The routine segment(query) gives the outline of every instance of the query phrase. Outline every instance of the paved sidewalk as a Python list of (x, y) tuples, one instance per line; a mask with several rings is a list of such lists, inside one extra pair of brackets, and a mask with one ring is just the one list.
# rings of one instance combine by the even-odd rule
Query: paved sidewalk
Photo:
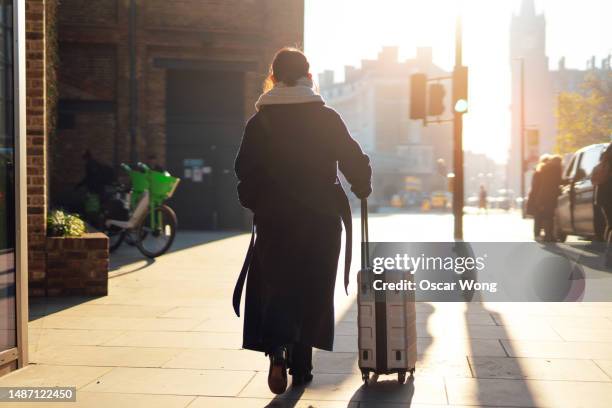
[[(30, 326), (30, 349), (32, 365), (0, 379), (0, 386), (73, 385), (77, 387), (77, 403), (67, 403), (66, 407), (188, 407), (192, 408), (241, 407), (361, 407), (503, 406), (580, 407), (609, 407), (612, 400), (612, 304), (418, 304), (418, 346), (420, 355), (415, 379), (401, 387), (394, 382), (396, 377), (381, 377), (379, 384), (363, 389), (357, 365), (356, 309), (354, 297), (345, 297), (340, 287), (337, 293), (337, 319), (335, 353), (317, 352), (315, 356), (315, 380), (309, 388), (289, 389), (285, 395), (276, 398), (266, 389), (267, 361), (262, 355), (241, 349), (241, 321), (233, 315), (230, 300), (234, 282), (249, 236), (181, 233), (177, 250), (148, 264), (128, 247), (115, 260), (125, 264), (112, 272), (109, 296), (95, 299), (36, 301), (32, 306), (33, 317)], [(389, 218), (379, 220), (373, 218), (371, 228), (382, 222), (398, 223)], [(57, 402), (35, 406), (62, 407)]]

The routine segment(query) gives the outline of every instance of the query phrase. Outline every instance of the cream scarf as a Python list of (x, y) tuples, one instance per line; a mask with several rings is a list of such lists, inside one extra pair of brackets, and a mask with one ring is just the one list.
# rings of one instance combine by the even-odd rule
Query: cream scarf
[(271, 90), (261, 95), (255, 105), (256, 109), (259, 110), (262, 106), (267, 105), (294, 104), (317, 102), (324, 102), (323, 98), (316, 92), (315, 93), (313, 81), (306, 77), (302, 77), (297, 81), (295, 86), (288, 86), (281, 82), (276, 83)]

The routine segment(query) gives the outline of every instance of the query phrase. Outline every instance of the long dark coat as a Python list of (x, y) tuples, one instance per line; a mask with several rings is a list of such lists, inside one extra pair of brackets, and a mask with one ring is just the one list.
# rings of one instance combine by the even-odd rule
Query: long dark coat
[(326, 350), (332, 350), (334, 333), (334, 288), (341, 242), (340, 205), (346, 198), (337, 178), (338, 167), (345, 176), (356, 194), (365, 198), (371, 191), (371, 170), (368, 157), (363, 153), (358, 143), (351, 137), (339, 115), (321, 103), (295, 104), (265, 106), (248, 121), (235, 165), (236, 174), (239, 180), (238, 192), (241, 203), (254, 212), (257, 232), (253, 258), (249, 268), (246, 291), (243, 348), (266, 352), (277, 346), (298, 343)]
[(537, 210), (546, 216), (552, 216), (554, 213), (557, 206), (557, 200), (560, 194), (560, 189), (562, 178), (562, 169), (560, 163), (554, 160), (551, 160), (544, 165), (541, 170), (538, 182), (539, 186), (535, 197)]
[(532, 177), (530, 190), (528, 196), (526, 208), (526, 213), (535, 217), (538, 213), (537, 200), (537, 196), (541, 188), (541, 169), (536, 169)]

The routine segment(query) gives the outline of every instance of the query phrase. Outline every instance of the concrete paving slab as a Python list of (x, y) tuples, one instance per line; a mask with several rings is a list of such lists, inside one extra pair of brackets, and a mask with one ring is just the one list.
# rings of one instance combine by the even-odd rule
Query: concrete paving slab
[(547, 380), (586, 381), (610, 381), (610, 379), (592, 360), (551, 359), (523, 358), (515, 358), (469, 357), (469, 361), (475, 377), (480, 378), (532, 379)]
[(493, 318), (489, 313), (465, 313), (461, 311), (445, 312), (437, 312), (435, 313), (417, 313), (417, 323), (426, 323), (435, 326), (455, 323), (473, 325), (497, 325)]
[(132, 318), (156, 317), (170, 310), (171, 308), (162, 306), (142, 305), (120, 305), (116, 304), (102, 305), (85, 303), (87, 304), (82, 304), (77, 307), (72, 307), (62, 311), (57, 314), (59, 316), (78, 316), (90, 318), (93, 317), (105, 317), (110, 315), (119, 317)]
[(67, 316), (58, 314), (45, 317), (42, 322), (42, 328), (73, 329), (112, 330), (158, 330), (181, 331), (189, 331), (196, 327), (204, 319), (182, 319), (160, 318), (155, 317), (147, 318), (141, 318), (117, 317), (110, 313), (104, 317)]
[(164, 368), (179, 368), (233, 370), (256, 371), (267, 371), (269, 367), (269, 360), (264, 354), (248, 350), (231, 350), (209, 349), (188, 349), (180, 352), (163, 365)]
[(458, 356), (495, 356), (499, 357), (508, 356), (501, 345), (500, 340), (492, 339), (464, 339), (451, 337), (441, 338), (437, 337), (432, 340), (432, 338), (417, 338), (417, 350), (419, 354), (430, 354), (450, 358), (454, 358)]
[(594, 360), (594, 363), (603, 371), (604, 371), (609, 379), (612, 379), (612, 360)]
[(464, 322), (455, 322), (444, 325), (440, 324), (436, 325), (428, 325), (427, 329), (429, 333), (430, 337), (445, 337), (450, 336), (455, 338), (488, 339), (505, 339), (528, 340), (538, 340), (559, 341), (563, 340), (557, 332), (547, 325), (541, 324), (532, 324), (526, 323), (523, 325), (506, 326), (484, 325), (465, 325)]
[(360, 372), (358, 366), (358, 356), (357, 352), (335, 352), (317, 351), (313, 356), (313, 360), (314, 372), (318, 373), (335, 374), (359, 374)]
[(501, 340), (510, 357), (558, 358), (575, 359), (612, 359), (612, 343), (600, 342), (552, 342), (505, 340)]
[(157, 317), (166, 318), (176, 318), (199, 319), (202, 321), (222, 316), (229, 319), (233, 318), (237, 320), (239, 319), (233, 314), (233, 310), (227, 310), (230, 309), (229, 305), (224, 305), (224, 307), (216, 306), (183, 307), (175, 307)]
[(472, 377), (472, 371), (465, 355), (447, 356), (445, 357), (433, 354), (426, 354), (424, 355), (420, 355), (417, 361), (416, 370), (417, 375), (420, 376), (455, 377)]
[(242, 341), (241, 336), (237, 336), (232, 333), (181, 332), (157, 331), (132, 331), (123, 333), (123, 334), (104, 344), (110, 346), (144, 347), (194, 348), (225, 349), (240, 349)]
[(242, 335), (243, 323), (242, 319), (235, 317), (231, 318), (222, 319), (216, 318), (207, 319), (200, 323), (191, 330), (195, 331), (212, 332), (237, 333), (238, 335)]
[(46, 386), (50, 387), (63, 386), (73, 386), (78, 389), (88, 384), (107, 373), (112, 369), (108, 367), (92, 367), (70, 366), (46, 365), (37, 365), (33, 364), (9, 374), (0, 378), (0, 387), (20, 386), (25, 387), (39, 387)]
[(561, 328), (590, 329), (612, 329), (612, 321), (606, 317), (597, 316), (593, 317), (585, 316), (575, 317), (577, 316), (546, 316), (526, 314), (508, 313), (497, 316), (498, 324), (508, 326), (520, 326), (524, 324), (544, 324), (548, 325), (554, 329)]
[(506, 406), (519, 407), (534, 407), (575, 408), (579, 407), (600, 408), (609, 407), (610, 400), (612, 400), (612, 383), (565, 381), (514, 380), (504, 379), (469, 379), (454, 378), (445, 380), (450, 404)]
[(97, 366), (118, 367), (160, 367), (170, 360), (182, 351), (181, 349), (161, 348), (131, 347), (80, 346), (52, 346), (39, 351), (32, 357), (32, 361), (38, 364), (61, 365)]
[(239, 371), (201, 370), (147, 368), (119, 368), (113, 369), (100, 378), (94, 383), (89, 384), (83, 390), (95, 392), (184, 395), (217, 396), (236, 396), (249, 382), (253, 376), (254, 372)]
[(587, 342), (595, 340), (612, 344), (612, 328), (602, 328), (598, 327), (592, 328), (579, 328), (563, 326), (557, 326), (556, 330), (563, 339), (572, 342)]
[(54, 329), (45, 328), (41, 329), (29, 329), (29, 339), (28, 337), (29, 346), (39, 348), (51, 345), (99, 345), (119, 336), (124, 331), (118, 330), (92, 330), (70, 329)]

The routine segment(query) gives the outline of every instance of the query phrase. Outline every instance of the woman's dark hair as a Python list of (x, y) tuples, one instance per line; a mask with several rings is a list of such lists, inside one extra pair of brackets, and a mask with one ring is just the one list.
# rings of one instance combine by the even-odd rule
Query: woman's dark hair
[(305, 55), (299, 49), (288, 47), (286, 47), (279, 50), (274, 57), (270, 69), (270, 73), (265, 88), (269, 89), (271, 86), (272, 76), (278, 82), (282, 82), (288, 86), (295, 86), (299, 79), (308, 75), (310, 67), (309, 63)]

